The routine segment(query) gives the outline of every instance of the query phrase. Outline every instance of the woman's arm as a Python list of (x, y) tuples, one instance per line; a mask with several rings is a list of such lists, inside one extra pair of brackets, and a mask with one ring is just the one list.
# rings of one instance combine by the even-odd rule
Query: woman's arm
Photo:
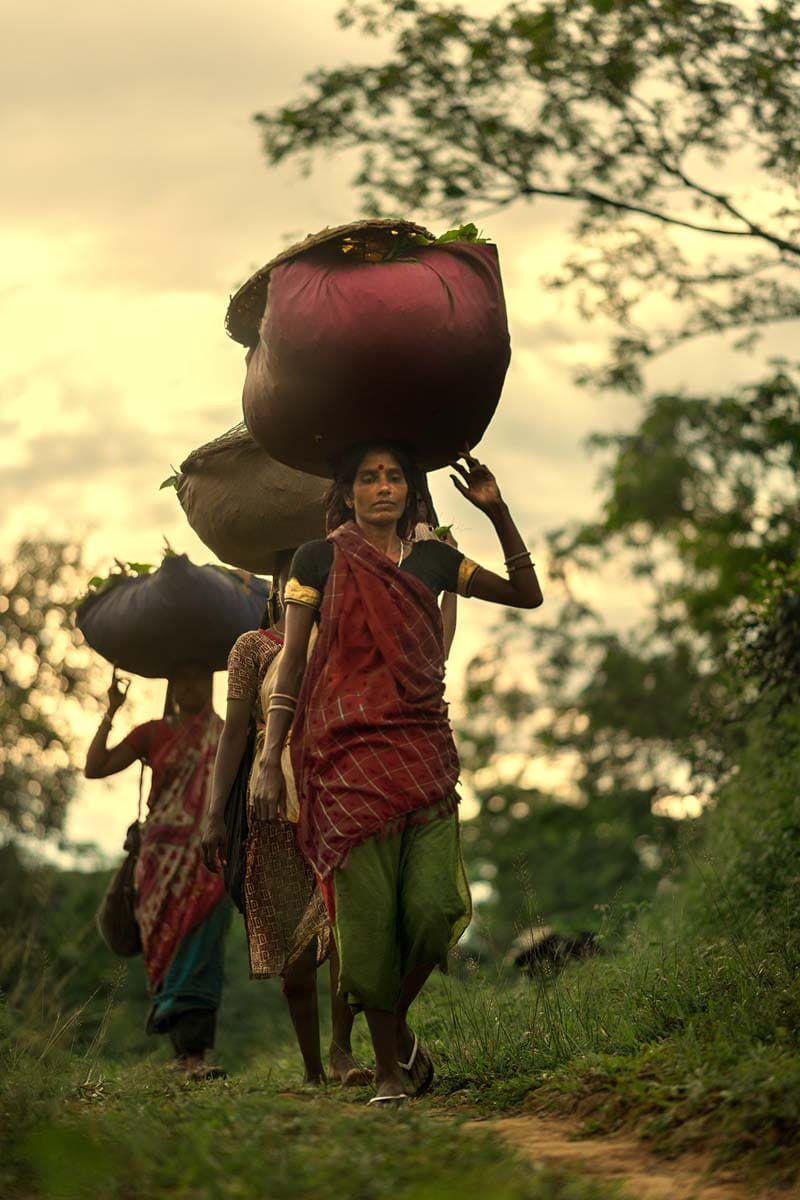
[(226, 834), (224, 816), (225, 804), (233, 786), (247, 743), (252, 706), (252, 700), (229, 698), (227, 702), (226, 718), (217, 749), (210, 802), (205, 817), (201, 834), (202, 854), (207, 869), (214, 873), (219, 873), (226, 860), (224, 851)]
[(107, 743), (115, 714), (124, 703), (130, 684), (129, 680), (120, 680), (114, 667), (111, 684), (108, 690), (108, 708), (92, 741), (87, 752), (84, 774), (87, 779), (103, 778), (120, 772), (136, 761), (138, 755), (132, 746), (124, 742), (112, 748), (107, 747)]
[(487, 515), (494, 526), (504, 553), (508, 572), (506, 579), (480, 566), (474, 573), (469, 590), (470, 596), (496, 603), (522, 608), (536, 608), (543, 602), (542, 593), (530, 555), (503, 499), (496, 481), (490, 470), (469, 454), (464, 454), (465, 467), (458, 462), (450, 464), (462, 477), (450, 476), (456, 489), (476, 507)]
[(273, 820), (285, 817), (286, 802), (284, 782), (281, 767), (281, 754), (294, 716), (294, 712), (306, 669), (308, 646), (316, 610), (308, 605), (288, 602), (286, 606), (284, 644), (274, 690), (274, 699), (266, 716), (266, 730), (259, 771), (253, 789), (253, 804), (256, 817), (263, 820)]

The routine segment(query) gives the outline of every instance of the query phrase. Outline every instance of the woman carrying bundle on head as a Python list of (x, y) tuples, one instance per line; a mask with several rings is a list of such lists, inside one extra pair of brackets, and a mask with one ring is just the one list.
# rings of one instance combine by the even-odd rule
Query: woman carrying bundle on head
[[(350, 1044), (354, 1013), (338, 992), (338, 961), (325, 906), (313, 871), (297, 847), (295, 811), (284, 814), (289, 819), (272, 822), (258, 820), (251, 808), (250, 785), (246, 780), (244, 800), (248, 807), (248, 834), (244, 851), (243, 908), (249, 951), (251, 979), (280, 977), (304, 1064), (304, 1082), (319, 1086), (327, 1080), (321, 1057), (316, 972), (321, 963), (330, 958), (332, 1036), (327, 1076), (350, 1087), (370, 1083), (374, 1075), (355, 1062)], [(228, 663), (228, 695), (226, 721), (219, 743), (211, 802), (202, 834), (204, 859), (208, 869), (216, 874), (224, 870), (227, 838), (225, 807), (247, 751), (252, 725), (257, 729), (252, 761), (258, 764), (263, 740), (264, 716), (274, 685), (284, 639), (283, 593), (294, 551), (288, 551), (278, 557), (271, 596), (260, 629), (242, 634), (230, 652)]]
[[(407, 1022), (409, 1008), (435, 966), (441, 964), (470, 921), (471, 907), (461, 854), (456, 791), (459, 767), (444, 700), (444, 653), (441, 616), (435, 598), (444, 591), (524, 608), (535, 608), (543, 600), (532, 562), (489, 470), (469, 455), (454, 465), (456, 489), (491, 518), (505, 555), (508, 579), (481, 568), (438, 539), (409, 542), (419, 507), (428, 497), (426, 479), (414, 460), (398, 447), (372, 446), (353, 449), (340, 466), (329, 498), (328, 539), (304, 544), (296, 553), (285, 590), (286, 618), (284, 642), (254, 794), (255, 812), (265, 820), (280, 820), (287, 807), (281, 756), (288, 731), (300, 805), (299, 844), (320, 882), (340, 955), (340, 990), (351, 1006), (365, 1011), (376, 1057), (376, 1095), (370, 1103), (398, 1103), (429, 1088), (434, 1068)], [(317, 621), (320, 635), (307, 663), (308, 640)]]
[(199, 826), (205, 811), (222, 721), (212, 708), (213, 674), (204, 666), (188, 664), (170, 674), (166, 715), (135, 727), (119, 745), (109, 748), (107, 744), (114, 717), (126, 698), (115, 671), (108, 693), (108, 709), (88, 750), (85, 771), (86, 778), (104, 778), (124, 770), (138, 759), (152, 769), (152, 784), (135, 877), (135, 914), (140, 932), (147, 975), (153, 999), (147, 1023), (147, 1032), (170, 1035), (178, 1064), (191, 1079), (213, 1078), (225, 1073), (204, 1063), (206, 1052), (214, 1046), (217, 1013), (222, 993), (224, 944), (231, 913), (220, 881), (207, 874), (201, 856)]

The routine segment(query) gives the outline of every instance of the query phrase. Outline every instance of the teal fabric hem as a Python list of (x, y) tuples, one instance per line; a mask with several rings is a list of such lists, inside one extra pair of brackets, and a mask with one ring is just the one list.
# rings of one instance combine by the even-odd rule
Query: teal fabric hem
[(216, 1010), (220, 1003), (224, 979), (224, 944), (232, 914), (232, 906), (225, 897), (203, 922), (183, 938), (161, 986), (154, 997), (147, 1025), (149, 1032), (163, 1032), (182, 1013), (197, 1010)]

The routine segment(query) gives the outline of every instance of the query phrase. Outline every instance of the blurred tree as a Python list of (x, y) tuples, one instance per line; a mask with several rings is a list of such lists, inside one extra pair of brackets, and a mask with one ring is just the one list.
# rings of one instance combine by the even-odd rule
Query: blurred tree
[[(495, 628), (467, 671), (466, 718), (458, 726), (465, 764), (474, 771), (482, 806), (478, 851), (485, 856), (494, 837), (499, 863), (511, 852), (535, 865), (539, 903), (555, 904), (560, 891), (551, 879), (553, 853), (561, 863), (571, 843), (577, 848), (574, 867), (585, 880), (571, 894), (630, 900), (642, 893), (634, 847), (644, 867), (666, 859), (676, 842), (675, 824), (659, 815), (671, 813), (670, 796), (711, 795), (741, 750), (746, 733), (741, 702), (730, 703), (729, 663), (732, 647), (776, 705), (794, 701), (798, 692), (789, 667), (797, 655), (796, 564), (800, 555), (800, 373), (785, 364), (760, 384), (717, 397), (661, 394), (651, 400), (635, 432), (595, 440), (614, 454), (605, 475), (605, 500), (601, 520), (555, 531), (550, 536), (553, 572), (567, 596), (551, 621), (509, 613)], [(649, 605), (639, 626), (626, 634), (609, 628), (603, 614), (570, 596), (570, 575), (575, 569), (601, 572), (612, 557), (649, 583)], [(552, 816), (542, 798), (525, 793), (525, 760), (534, 745), (562, 766), (571, 816)], [(522, 765), (516, 785), (530, 809), (529, 817), (485, 769), (516, 753)], [(516, 883), (507, 873), (500, 880), (512, 898)], [(557, 853), (550, 832), (559, 827), (563, 850)], [(566, 838), (562, 827), (571, 820), (582, 829)], [(744, 616), (755, 595), (761, 602)]]
[[(759, 328), (800, 315), (800, 212), (796, 192), (800, 171), (800, 4), (786, 0), (750, 6), (702, 0), (563, 0), (510, 4), (486, 18), (457, 5), (407, 0), (349, 0), (337, 17), (342, 26), (358, 25), (365, 34), (394, 41), (380, 63), (318, 70), (307, 77), (307, 94), (269, 113), (256, 114), (267, 159), (272, 165), (297, 156), (307, 171), (319, 149), (361, 150), (356, 183), (368, 213), (438, 211), (452, 219), (475, 218), (478, 205), (491, 212), (520, 201), (552, 196), (577, 209), (577, 251), (553, 286), (575, 285), (583, 315), (599, 313), (615, 321), (618, 331), (610, 361), (596, 379), (613, 387), (640, 388), (642, 364), (656, 354), (702, 333), (736, 330), (748, 347)], [(647, 304), (653, 296), (671, 299), (675, 322), (665, 327)]]
[(0, 798), (0, 838), (7, 839), (18, 833), (43, 837), (61, 831), (77, 775), (65, 705), (90, 696), (91, 667), (87, 650), (80, 649), (68, 615), (71, 601), (85, 587), (85, 573), (81, 570), (79, 548), (65, 542), (21, 541), (14, 562), (0, 565)]

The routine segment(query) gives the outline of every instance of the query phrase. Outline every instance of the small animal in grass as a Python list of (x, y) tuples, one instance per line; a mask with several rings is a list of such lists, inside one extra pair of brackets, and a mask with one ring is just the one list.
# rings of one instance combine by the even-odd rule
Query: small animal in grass
[(562, 935), (553, 928), (539, 924), (525, 930), (515, 940), (506, 957), (506, 961), (522, 970), (530, 977), (555, 972), (571, 961), (588, 958), (601, 953), (597, 935), (589, 930), (570, 935)]

